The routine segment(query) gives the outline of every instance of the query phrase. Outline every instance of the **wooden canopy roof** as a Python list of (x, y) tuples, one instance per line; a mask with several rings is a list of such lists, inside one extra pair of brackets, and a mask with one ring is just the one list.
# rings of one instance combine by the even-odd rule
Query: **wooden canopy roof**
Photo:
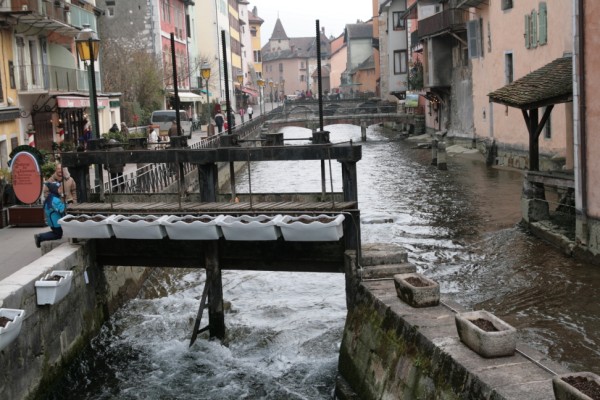
[(525, 110), (529, 110), (555, 104), (563, 103), (572, 101), (573, 94), (572, 79), (572, 57), (563, 57), (553, 61), (550, 63), (499, 89), (488, 94), (490, 101)]

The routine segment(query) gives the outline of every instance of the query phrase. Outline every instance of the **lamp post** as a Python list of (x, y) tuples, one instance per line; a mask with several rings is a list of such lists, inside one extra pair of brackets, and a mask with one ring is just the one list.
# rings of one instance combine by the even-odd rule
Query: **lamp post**
[(239, 99), (239, 108), (242, 109), (243, 107), (243, 95), (242, 86), (244, 77), (242, 71), (239, 71), (236, 76), (237, 83), (239, 84), (239, 94), (240, 92)]
[(204, 80), (205, 80), (206, 84), (207, 107), (208, 116), (207, 123), (210, 125), (211, 112), (209, 98), (209, 85), (208, 81), (211, 75), (211, 69), (209, 65), (206, 62), (202, 64), (201, 69), (201, 75)]
[[(89, 93), (90, 99), (90, 106), (93, 118), (92, 129), (92, 139), (99, 139), (99, 122), (97, 102), (96, 84), (95, 75), (95, 62), (98, 57), (100, 45), (100, 40), (95, 32), (91, 30), (89, 24), (84, 24), (84, 29), (79, 33), (75, 39), (76, 47), (79, 57), (84, 63), (89, 61), (88, 72), (90, 83), (90, 89)], [(96, 185), (100, 185), (100, 165), (95, 165), (95, 173)]]
[(260, 110), (261, 116), (264, 112), (264, 107), (263, 92), (263, 88), (265, 84), (265, 80), (261, 78), (260, 77), (257, 81), (258, 86), (259, 84), (260, 103)]
[(274, 82), (270, 78), (268, 83), (271, 89), (271, 111), (273, 111), (273, 88)]

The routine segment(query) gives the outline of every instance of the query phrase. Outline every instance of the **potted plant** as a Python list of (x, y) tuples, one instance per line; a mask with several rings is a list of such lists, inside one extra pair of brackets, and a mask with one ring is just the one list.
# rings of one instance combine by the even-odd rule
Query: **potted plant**
[(93, 216), (84, 214), (80, 215), (67, 215), (60, 219), (59, 222), (63, 230), (63, 234), (65, 237), (85, 239), (94, 239), (109, 238), (114, 235), (111, 224), (110, 224), (114, 216), (93, 215)]
[(590, 372), (580, 372), (578, 373), (569, 373), (555, 376), (552, 381), (553, 385), (553, 390), (555, 395), (555, 399), (560, 400), (589, 400), (600, 399), (600, 376)]
[(338, 241), (343, 235), (343, 222), (345, 218), (342, 214), (331, 216), (322, 214), (317, 216), (301, 215), (296, 217), (290, 216), (284, 216), (277, 221), (277, 225), (281, 230), (283, 236), (286, 241)]
[(158, 217), (153, 215), (142, 216), (138, 215), (125, 216), (123, 215), (118, 215), (111, 219), (110, 221), (115, 237), (122, 239), (163, 239), (166, 235), (165, 227), (161, 224), (166, 220), (167, 216)]
[(408, 273), (404, 274), (398, 274), (394, 275), (394, 281), (398, 297), (404, 302), (415, 308), (437, 306), (440, 300), (440, 287), (438, 283), (418, 273)]
[(516, 329), (492, 314), (484, 310), (459, 313), (455, 314), (455, 322), (460, 340), (472, 350), (484, 357), (489, 358), (513, 355), (516, 347)]
[(199, 216), (185, 215), (187, 216), (170, 216), (164, 220), (163, 224), (170, 239), (177, 240), (218, 240), (222, 235), (221, 227), (218, 226), (218, 222), (224, 217), (222, 215), (216, 216), (203, 215)]
[(19, 334), (21, 329), (23, 318), (25, 314), (25, 310), (4, 308), (0, 308), (0, 351), (9, 345)]
[(225, 239), (230, 240), (244, 241), (253, 240), (277, 240), (280, 235), (279, 229), (277, 227), (277, 222), (281, 216), (270, 217), (265, 215), (252, 216), (244, 215), (236, 217), (228, 215), (221, 219), (218, 223), (222, 230)]
[(47, 275), (41, 280), (35, 282), (37, 301), (37, 305), (55, 304), (62, 300), (69, 293), (73, 275), (73, 271), (62, 271), (56, 270)]

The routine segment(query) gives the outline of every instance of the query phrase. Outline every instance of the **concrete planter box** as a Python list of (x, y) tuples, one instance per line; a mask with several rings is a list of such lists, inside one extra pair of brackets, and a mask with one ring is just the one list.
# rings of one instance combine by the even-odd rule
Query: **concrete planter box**
[(555, 376), (552, 381), (554, 394), (556, 400), (591, 400), (592, 398), (583, 393), (575, 387), (563, 380), (563, 378), (573, 378), (584, 381), (593, 382), (600, 387), (600, 376), (590, 372), (582, 372), (578, 373), (569, 373)]
[(301, 215), (297, 217), (285, 216), (278, 220), (277, 225), (280, 229), (284, 239), (287, 241), (338, 241), (343, 235), (343, 227), (344, 215), (340, 215), (335, 216), (321, 215), (315, 216)]
[(21, 328), (23, 319), (25, 314), (25, 310), (16, 309), (0, 308), (0, 317), (4, 317), (12, 320), (7, 323), (5, 327), (0, 327), (0, 351), (6, 347), (19, 335)]
[(415, 308), (437, 306), (440, 300), (440, 288), (438, 283), (418, 273), (409, 273), (405, 274), (398, 274), (394, 275), (394, 281), (398, 297), (404, 302)]
[(108, 216), (108, 217), (100, 215), (88, 216), (90, 215), (67, 215), (59, 220), (59, 222), (63, 230), (63, 234), (65, 237), (85, 239), (90, 239), (109, 238), (114, 235), (111, 223), (115, 216)]
[(280, 232), (276, 224), (282, 216), (269, 217), (265, 215), (251, 216), (244, 215), (238, 217), (226, 216), (217, 223), (221, 228), (225, 239), (237, 241), (255, 241), (276, 240), (280, 237)]
[(166, 235), (165, 227), (161, 224), (169, 217), (167, 216), (158, 217), (151, 215), (144, 216), (134, 215), (129, 216), (117, 215), (110, 221), (115, 237), (122, 239), (163, 239)]
[[(455, 322), (460, 340), (472, 350), (484, 357), (489, 358), (513, 355), (516, 347), (516, 329), (487, 311), (482, 310), (455, 314)], [(485, 331), (477, 326), (471, 321), (482, 319), (490, 322), (497, 331)]]
[[(72, 271), (60, 271), (56, 270), (45, 276), (44, 280), (35, 281), (37, 300), (38, 305), (56, 304), (66, 297), (70, 290), (72, 281), (73, 273)], [(60, 280), (50, 280), (48, 279), (54, 276), (59, 276)]]
[(222, 235), (221, 229), (218, 225), (218, 222), (223, 218), (222, 214), (216, 217), (207, 215), (195, 216), (187, 215), (182, 217), (178, 216), (169, 216), (163, 223), (163, 224), (170, 239), (177, 240), (218, 240)]

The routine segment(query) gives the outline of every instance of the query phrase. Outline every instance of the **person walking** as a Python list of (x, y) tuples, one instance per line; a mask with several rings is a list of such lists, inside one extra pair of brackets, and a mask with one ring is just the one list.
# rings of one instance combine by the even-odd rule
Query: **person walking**
[(65, 215), (66, 206), (60, 197), (59, 190), (61, 184), (58, 182), (47, 182), (46, 186), (48, 189), (48, 194), (45, 199), (43, 207), (46, 219), (46, 224), (50, 227), (51, 231), (34, 235), (35, 247), (40, 248), (42, 242), (61, 239), (63, 235), (63, 231), (58, 221)]
[(177, 123), (177, 121), (173, 119), (172, 124), (168, 131), (168, 136), (171, 137), (175, 136), (179, 136), (179, 131)]
[(251, 105), (248, 105), (247, 109), (247, 113), (249, 117), (249, 120), (252, 120), (253, 116), (253, 109)]
[(220, 110), (218, 110), (214, 117), (215, 124), (217, 125), (218, 132), (221, 133), (225, 122), (224, 117)]

